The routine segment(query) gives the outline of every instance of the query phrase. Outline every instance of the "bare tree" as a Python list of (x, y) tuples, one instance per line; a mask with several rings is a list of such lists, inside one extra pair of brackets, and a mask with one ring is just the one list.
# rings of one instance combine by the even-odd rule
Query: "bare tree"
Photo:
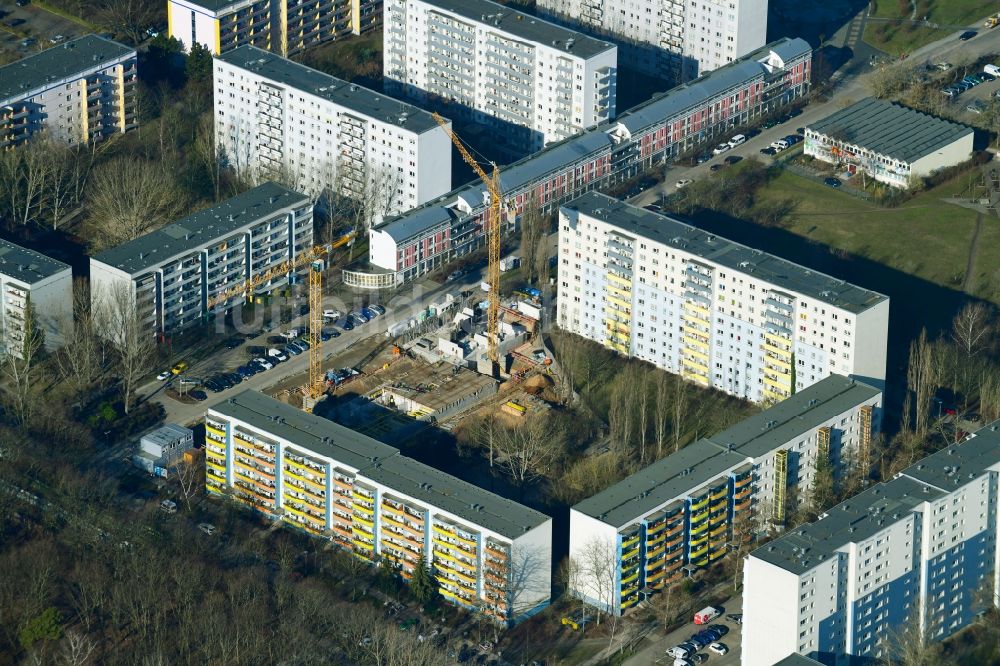
[(639, 460), (641, 465), (645, 465), (646, 459), (646, 440), (648, 431), (649, 409), (649, 374), (643, 370), (636, 374), (638, 380), (636, 387), (640, 395), (638, 397), (638, 430), (640, 454)]
[(933, 348), (927, 338), (926, 329), (923, 329), (917, 340), (911, 343), (908, 370), (908, 387), (913, 395), (913, 406), (915, 410), (915, 431), (919, 437), (926, 433), (929, 420), (931, 399), (936, 391), (937, 375)]
[(542, 415), (532, 415), (516, 426), (508, 428), (495, 428), (494, 435), (496, 462), (516, 483), (522, 486), (533, 479), (543, 476), (554, 461), (563, 444), (565, 434), (555, 420)]
[(46, 148), (47, 142), (37, 142), (32, 141), (18, 149), (0, 153), (0, 189), (3, 193), (3, 206), (11, 226), (25, 225), (35, 221), (42, 210), (45, 202), (45, 192), (51, 166)]
[(172, 176), (160, 164), (134, 157), (119, 157), (101, 165), (94, 173), (88, 197), (89, 222), (93, 233), (92, 244), (98, 249), (116, 246), (156, 229), (171, 221), (185, 209), (186, 203)]
[(60, 648), (59, 655), (62, 662), (68, 666), (84, 666), (89, 660), (96, 647), (96, 643), (88, 636), (74, 629), (69, 629), (65, 634), (60, 644)]
[(950, 663), (945, 657), (941, 643), (928, 639), (931, 627), (921, 629), (916, 602), (911, 602), (911, 610), (908, 618), (898, 626), (885, 632), (879, 641), (885, 655), (879, 663), (888, 666), (944, 666)]
[(674, 454), (680, 449), (681, 436), (683, 431), (688, 408), (688, 386), (680, 375), (676, 375), (674, 379), (674, 384), (672, 430), (674, 442)]
[(219, 201), (221, 197), (222, 161), (216, 148), (215, 135), (215, 123), (213, 114), (205, 113), (198, 120), (195, 130), (195, 136), (192, 146), (193, 154), (211, 180), (214, 201)]
[(952, 337), (955, 343), (965, 354), (968, 359), (978, 355), (992, 338), (992, 324), (989, 311), (986, 305), (977, 301), (967, 303), (955, 317), (952, 324)]
[(125, 38), (133, 45), (138, 45), (145, 37), (145, 32), (158, 18), (159, 5), (153, 0), (105, 0), (98, 5), (102, 9), (101, 18), (103, 22)]
[(44, 337), (38, 324), (33, 304), (28, 300), (25, 305), (25, 316), (19, 331), (9, 328), (4, 331), (7, 345), (3, 362), (3, 374), (6, 381), (3, 388), (9, 412), (18, 424), (27, 424), (38, 406), (40, 361), (44, 351)]
[(204, 488), (204, 465), (193, 462), (188, 462), (182, 458), (174, 465), (173, 472), (178, 482), (180, 488), (181, 494), (189, 513), (192, 509), (191, 502), (193, 498), (197, 496), (201, 488)]
[(628, 366), (615, 383), (611, 392), (608, 414), (609, 432), (614, 446), (623, 453), (629, 454), (633, 430), (633, 420), (635, 405), (633, 392), (635, 373), (632, 366)]
[(666, 372), (656, 371), (654, 381), (656, 392), (656, 397), (653, 414), (653, 423), (656, 446), (656, 456), (657, 460), (663, 457), (663, 450), (667, 440), (668, 424), (670, 417), (670, 407), (669, 390)]
[(538, 263), (536, 258), (540, 245), (544, 243), (544, 216), (541, 212), (537, 194), (533, 191), (524, 207), (520, 220), (520, 249), (525, 279), (530, 283), (534, 283), (542, 274), (538, 269)]
[(72, 321), (63, 322), (60, 332), (64, 341), (63, 347), (55, 356), (55, 365), (62, 379), (78, 390), (93, 386), (103, 371), (104, 343), (96, 333), (91, 308), (89, 289), (86, 280), (80, 279), (73, 282), (73, 316)]
[(116, 352), (115, 367), (116, 373), (120, 381), (125, 413), (128, 414), (134, 400), (134, 393), (139, 380), (148, 372), (155, 350), (155, 339), (148, 323), (137, 310), (131, 284), (118, 283), (97, 293), (93, 303), (97, 310), (95, 317), (102, 335), (108, 340)]

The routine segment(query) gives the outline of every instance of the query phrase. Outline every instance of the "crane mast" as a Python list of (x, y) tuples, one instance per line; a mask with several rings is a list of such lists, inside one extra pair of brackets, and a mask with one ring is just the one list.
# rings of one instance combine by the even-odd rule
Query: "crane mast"
[(492, 163), (493, 171), (489, 175), (472, 156), (459, 138), (451, 129), (443, 117), (434, 111), (433, 117), (446, 133), (458, 150), (463, 159), (475, 172), (489, 192), (490, 199), (485, 222), (485, 231), (487, 238), (488, 256), (487, 282), (489, 287), (488, 298), (488, 317), (487, 322), (488, 356), (492, 362), (499, 365), (499, 295), (501, 242), (500, 233), (502, 221), (503, 203), (500, 182), (500, 171), (496, 164)]

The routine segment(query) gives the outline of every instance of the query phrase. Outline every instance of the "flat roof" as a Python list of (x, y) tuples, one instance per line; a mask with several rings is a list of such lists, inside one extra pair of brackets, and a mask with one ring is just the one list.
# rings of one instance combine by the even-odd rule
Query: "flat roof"
[(289, 189), (274, 182), (267, 182), (214, 206), (195, 213), (162, 228), (120, 245), (94, 255), (93, 260), (112, 266), (133, 275), (143, 270), (160, 265), (172, 258), (206, 246), (235, 232), (259, 219), (268, 217), (289, 208), (307, 204), (312, 200), (306, 195)]
[(438, 508), (474, 525), (485, 528), (513, 540), (551, 519), (544, 514), (485, 490), (406, 456), (399, 455), (379, 461), (376, 465), (363, 470), (363, 475), (393, 490)]
[(757, 458), (794, 439), (858, 405), (881, 395), (880, 390), (865, 383), (834, 374), (792, 395), (764, 411), (754, 414), (731, 427), (706, 439), (723, 448), (731, 447), (747, 457)]
[[(621, 125), (633, 133), (637, 133), (699, 105), (740, 83), (766, 72), (767, 68), (761, 61), (773, 52), (784, 61), (812, 52), (808, 42), (798, 38), (781, 38), (735, 61), (708, 73), (696, 80), (670, 90), (619, 114), (617, 119), (603, 123), (581, 133), (548, 146), (501, 169), (501, 186), (505, 192), (516, 191), (546, 174), (565, 167), (614, 143), (608, 133)], [(477, 179), (429, 202), (388, 219), (374, 229), (386, 233), (398, 243), (460, 216), (449, 207), (461, 200), (483, 206), (483, 186)]]
[(392, 381), (384, 388), (388, 392), (401, 396), (435, 412), (440, 411), (485, 389), (494, 388), (498, 385), (497, 380), (469, 369), (442, 362), (431, 364), (418, 364), (405, 374)]
[(0, 68), (0, 104), (4, 104), (24, 97), (33, 91), (55, 82), (98, 68), (104, 64), (130, 55), (135, 57), (135, 50), (116, 42), (91, 34), (57, 45), (4, 66)]
[(869, 97), (840, 110), (825, 118), (809, 125), (807, 129), (837, 140), (883, 155), (909, 163), (929, 155), (974, 132), (973, 128), (945, 120), (893, 103)]
[(324, 418), (312, 415), (257, 391), (248, 389), (214, 406), (210, 410), (245, 422), (255, 428), (290, 442), (297, 447), (340, 462), (359, 470), (365, 469), (382, 459), (399, 455), (398, 449)]
[(575, 210), (611, 225), (622, 231), (670, 246), (769, 283), (779, 290), (796, 292), (856, 314), (888, 300), (887, 296), (843, 281), (760, 250), (714, 235), (676, 218), (651, 212), (596, 192), (589, 192), (565, 204), (564, 208)]
[(880, 394), (878, 389), (839, 375), (831, 375), (779, 403), (746, 419), (721, 432), (699, 440), (641, 470), (616, 484), (574, 506), (576, 510), (620, 529), (675, 499), (680, 498), (739, 466), (750, 462), (810, 431), (831, 418)]
[(35, 251), (10, 242), (0, 239), (0, 273), (27, 284), (33, 284), (65, 271), (72, 271), (69, 265)]
[(243, 4), (250, 4), (249, 0), (184, 0), (184, 3), (201, 8), (211, 12), (216, 13), (231, 6)]
[(440, 127), (430, 113), (410, 104), (400, 101), (368, 88), (340, 79), (264, 50), (246, 45), (215, 57), (219, 60), (250, 71), (268, 79), (327, 100), (357, 114), (419, 134)]
[(987, 468), (1000, 464), (1000, 420), (981, 429), (962, 442), (947, 447), (926, 457), (902, 471), (891, 481), (879, 484), (830, 509), (815, 522), (801, 526), (751, 553), (755, 557), (799, 575), (808, 571), (831, 557), (848, 544), (865, 540), (904, 518), (923, 502), (932, 502), (987, 473)]
[(487, 0), (418, 0), (423, 3), (460, 16), (472, 22), (502, 31), (520, 39), (563, 51), (568, 55), (584, 58), (588, 58), (616, 47), (613, 43), (595, 38), (578, 31), (550, 22), (517, 10), (512, 7)]
[(774, 666), (823, 666), (823, 663), (797, 653), (794, 653), (774, 664)]
[(255, 428), (290, 442), (296, 447), (335, 460), (359, 470), (359, 474), (398, 492), (427, 503), (469, 522), (513, 539), (550, 519), (547, 515), (506, 499), (400, 454), (398, 449), (324, 418), (310, 414), (249, 388), (208, 410), (243, 421)]
[(142, 436), (141, 440), (147, 440), (160, 445), (166, 445), (171, 443), (178, 439), (193, 437), (193, 430), (174, 423), (168, 423)]

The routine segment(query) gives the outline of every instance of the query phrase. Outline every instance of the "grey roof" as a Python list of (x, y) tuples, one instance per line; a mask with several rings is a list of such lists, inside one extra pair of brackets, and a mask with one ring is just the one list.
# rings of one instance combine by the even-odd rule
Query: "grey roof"
[(834, 374), (794, 394), (766, 410), (753, 415), (726, 430), (706, 438), (722, 448), (731, 447), (747, 457), (758, 458), (812, 430), (840, 414), (881, 395), (880, 390), (867, 384)]
[(326, 419), (308, 413), (256, 391), (248, 389), (210, 408), (213, 411), (245, 422), (254, 427), (291, 442), (298, 447), (335, 460), (359, 470), (369, 467), (379, 460), (399, 455), (398, 449)]
[(811, 570), (851, 543), (862, 541), (886, 529), (894, 522), (903, 519), (923, 502), (932, 502), (987, 473), (986, 468), (1000, 464), (1000, 420), (978, 431), (961, 443), (950, 446), (927, 457), (901, 472), (891, 481), (879, 484), (832, 508), (815, 522), (801, 526), (751, 553), (755, 557), (799, 575)]
[(794, 653), (774, 664), (774, 666), (823, 666), (823, 663), (797, 653)]
[(252, 223), (290, 208), (307, 204), (312, 200), (306, 195), (292, 190), (273, 182), (268, 182), (235, 196), (219, 204), (188, 216), (174, 223), (113, 248), (98, 253), (92, 259), (134, 275), (146, 269), (162, 265), (166, 261), (184, 254), (207, 246), (226, 237)]
[(423, 133), (440, 127), (430, 113), (410, 104), (402, 102), (370, 89), (337, 78), (253, 46), (242, 46), (216, 57), (219, 60), (250, 71), (263, 77), (324, 99), (361, 115), (416, 133)]
[(232, 6), (247, 4), (245, 0), (188, 0), (191, 4), (207, 10), (209, 12), (216, 13)]
[(865, 540), (887, 529), (895, 522), (904, 519), (923, 502), (935, 500), (946, 494), (912, 479), (900, 476), (886, 483), (879, 484), (832, 508), (815, 522), (798, 527), (766, 545), (751, 552), (752, 556), (799, 575), (811, 570), (827, 561), (849, 544)]
[[(766, 69), (759, 61), (773, 51), (787, 61), (812, 50), (805, 40), (784, 38), (771, 43), (740, 59), (710, 72), (696, 80), (663, 93), (620, 114), (616, 120), (606, 122), (584, 132), (547, 146), (537, 152), (503, 168), (501, 172), (501, 186), (505, 192), (515, 192), (548, 173), (563, 169), (581, 159), (610, 145), (612, 140), (608, 133), (620, 123), (634, 134), (679, 115), (738, 84), (763, 73)], [(436, 199), (386, 220), (377, 228), (387, 233), (398, 242), (423, 233), (457, 214), (445, 210), (459, 199), (482, 202), (482, 184), (475, 180)]]
[(209, 410), (246, 422), (254, 427), (291, 442), (295, 446), (353, 467), (362, 475), (389, 488), (452, 514), (471, 523), (493, 531), (513, 540), (548, 520), (544, 514), (494, 494), (400, 454), (399, 450), (327, 419), (304, 412), (256, 391), (248, 389), (214, 406)]
[(837, 140), (866, 149), (877, 154), (887, 156), (909, 163), (929, 155), (974, 132), (972, 128), (928, 115), (900, 105), (872, 98), (866, 98), (808, 126), (807, 129)]
[(608, 223), (625, 232), (671, 246), (770, 283), (778, 290), (797, 292), (853, 313), (861, 313), (889, 298), (885, 295), (859, 287), (765, 252), (716, 236), (678, 219), (654, 213), (596, 192), (589, 192), (565, 204), (565, 208), (576, 210)]
[(29, 56), (0, 68), (0, 105), (23, 98), (33, 91), (45, 88), (67, 78), (76, 77), (127, 56), (135, 57), (135, 50), (113, 41), (94, 35), (85, 35)]
[(811, 431), (827, 420), (879, 395), (879, 390), (839, 375), (831, 375), (770, 408), (749, 417), (731, 428), (695, 442), (647, 467), (599, 493), (577, 504), (574, 509), (620, 529), (675, 499), (684, 497), (744, 464), (751, 462)]
[(709, 72), (695, 80), (671, 89), (619, 115), (617, 120), (634, 133), (683, 113), (759, 75), (765, 75), (768, 68), (761, 62), (773, 51), (786, 61), (808, 54), (812, 50), (808, 42), (799, 38), (784, 38), (771, 43), (724, 66)]
[(676, 498), (683, 498), (691, 491), (711, 482), (748, 461), (745, 455), (722, 450), (707, 440), (699, 440), (650, 465), (599, 493), (575, 505), (573, 509), (620, 529)]
[(142, 436), (142, 440), (148, 440), (156, 444), (163, 445), (167, 445), (179, 439), (193, 437), (193, 430), (173, 423), (168, 423)]
[(903, 470), (901, 474), (944, 491), (949, 492), (985, 473), (986, 468), (1000, 463), (1000, 420), (979, 430), (960, 444), (953, 445), (932, 454)]
[(32, 250), (4, 240), (0, 239), (0, 273), (27, 284), (33, 284), (62, 272), (72, 270), (69, 265)]
[(551, 519), (544, 514), (490, 492), (410, 458), (401, 455), (384, 459), (375, 465), (363, 470), (363, 475), (385, 486), (429, 505), (448, 512), (473, 525), (480, 526), (513, 540)]
[(565, 51), (568, 55), (587, 58), (617, 47), (610, 43), (516, 10), (512, 7), (496, 3), (489, 0), (420, 0), (424, 3), (460, 16), (472, 22), (486, 25), (524, 40)]

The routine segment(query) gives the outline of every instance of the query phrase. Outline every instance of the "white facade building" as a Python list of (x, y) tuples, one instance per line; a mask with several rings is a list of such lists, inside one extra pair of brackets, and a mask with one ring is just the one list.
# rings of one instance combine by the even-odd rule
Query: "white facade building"
[(361, 34), (377, 27), (380, 16), (378, 0), (167, 0), (168, 34), (182, 43), (186, 51), (197, 42), (215, 54), (220, 54), (241, 46), (250, 45), (269, 50), (282, 55), (294, 55), (308, 47), (351, 34)]
[(889, 298), (685, 224), (591, 191), (560, 209), (558, 264), (558, 324), (566, 330), (601, 343), (621, 353), (647, 361), (705, 387), (711, 387), (756, 402), (777, 402), (834, 373), (853, 377), (879, 387), (884, 386), (887, 348)]
[(973, 154), (974, 132), (973, 128), (931, 116), (897, 104), (868, 97), (805, 127), (804, 154), (825, 162), (842, 165), (852, 174), (861, 173), (897, 188), (906, 188), (939, 170), (966, 162)]
[[(787, 513), (810, 498), (819, 461), (826, 460), (835, 480), (843, 475), (845, 458), (866, 458), (881, 424), (881, 390), (835, 374), (724, 431), (691, 444), (570, 508), (570, 556), (577, 572), (571, 592), (592, 604), (618, 614), (641, 600), (642, 591), (659, 590), (683, 578), (689, 570), (710, 565), (769, 523), (783, 524)], [(607, 563), (607, 568), (594, 568), (593, 562)]]
[(121, 133), (138, 126), (135, 89), (137, 80), (136, 50), (92, 34), (50, 48), (0, 68), (0, 149), (19, 145), (41, 130), (45, 130), (49, 136), (70, 143), (98, 142), (116, 133)]
[(209, 409), (206, 415), (206, 487), (209, 493), (226, 493), (238, 501), (314, 535), (323, 537), (365, 561), (384, 561), (408, 580), (421, 558), (435, 570), (441, 596), (455, 604), (477, 608), (501, 624), (523, 620), (548, 605), (551, 593), (552, 521), (548, 516), (493, 494), (399, 454), (399, 450), (326, 419), (309, 414), (249, 389)]
[(237, 170), (260, 174), (281, 174), (295, 182), (299, 190), (318, 196), (325, 188), (363, 202), (385, 215), (412, 208), (451, 190), (451, 141), (444, 129), (424, 110), (247, 45), (215, 58), (214, 74), (216, 137), (224, 156)]
[[(266, 183), (215, 206), (193, 214), (161, 229), (91, 257), (90, 264), (91, 297), (94, 310), (102, 320), (106, 338), (115, 336), (113, 320), (121, 317), (120, 309), (131, 303), (135, 305), (142, 320), (148, 323), (150, 334), (168, 334), (204, 321), (211, 314), (222, 313), (243, 302), (245, 296), (236, 289), (254, 277), (266, 274), (288, 260), (297, 259), (311, 250), (313, 243), (313, 204), (309, 197), (274, 183)], [(282, 271), (261, 283), (255, 293), (266, 294), (295, 280), (297, 271)]]
[(539, 14), (613, 40), (619, 44), (622, 64), (680, 83), (688, 81), (737, 59), (766, 44), (768, 0), (702, 0), (698, 3), (677, 0), (538, 0), (537, 7)]
[(45, 348), (52, 351), (61, 346), (73, 323), (73, 286), (71, 266), (28, 249), (0, 239), (0, 354), (10, 354), (21, 359), (24, 347), (27, 312), (30, 305), (37, 329), (42, 334)]
[(460, 114), (488, 128), (490, 136), (514, 152), (535, 152), (547, 143), (555, 142), (615, 116), (617, 50), (614, 45), (556, 25), (487, 0), (389, 0), (385, 3), (384, 40), (384, 69), (386, 89), (428, 103), (446, 104), (448, 114), (457, 118)]
[(883, 658), (893, 650), (893, 636), (906, 626), (916, 627), (928, 641), (940, 641), (973, 622), (987, 604), (997, 605), (997, 596), (982, 591), (995, 590), (1000, 579), (1000, 552), (997, 545), (1000, 468), (1000, 433), (996, 423), (902, 471), (892, 480), (869, 489), (824, 513), (815, 523), (802, 526), (750, 553), (744, 571), (742, 663), (746, 666), (770, 666), (793, 651), (828, 664), (848, 664)]

